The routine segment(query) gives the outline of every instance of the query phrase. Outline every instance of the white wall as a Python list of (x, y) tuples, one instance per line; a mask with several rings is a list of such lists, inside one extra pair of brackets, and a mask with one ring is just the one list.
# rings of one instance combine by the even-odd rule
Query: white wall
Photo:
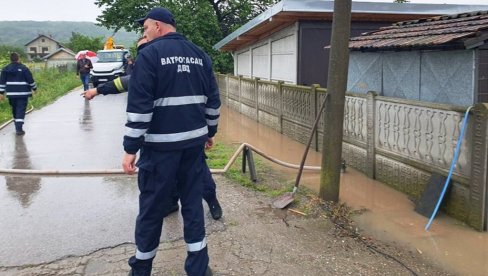
[(241, 75), (245, 77), (251, 77), (251, 65), (250, 54), (250, 50), (248, 50), (237, 54), (237, 74), (235, 75)]
[(252, 49), (252, 67), (253, 77), (260, 77), (258, 78), (269, 80), (270, 76), (269, 63), (270, 59), (269, 48), (270, 48), (268, 43), (265, 44)]
[(297, 58), (296, 43), (295, 34), (275, 40), (271, 44), (272, 59), (271, 72), (271, 80), (282, 80), (291, 83), (296, 84), (297, 74)]
[(282, 80), (288, 83), (296, 84), (297, 80), (297, 72), (298, 40), (297, 42), (298, 23), (275, 33), (270, 36), (244, 48), (234, 53), (234, 74), (253, 78), (258, 77), (267, 80)]

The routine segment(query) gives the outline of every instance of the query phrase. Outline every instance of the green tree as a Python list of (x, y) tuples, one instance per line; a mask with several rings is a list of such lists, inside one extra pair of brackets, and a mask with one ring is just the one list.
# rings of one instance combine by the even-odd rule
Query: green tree
[(104, 42), (104, 38), (102, 37), (92, 37), (86, 36), (72, 31), (72, 35), (69, 41), (64, 45), (76, 53), (77, 52), (83, 50), (88, 50), (96, 52), (97, 51), (103, 49)]
[(211, 47), (232, 32), (265, 10), (271, 5), (277, 2), (277, 0), (95, 0), (95, 4), (104, 9), (103, 12), (97, 19), (100, 25), (112, 29), (118, 30), (124, 28), (129, 31), (137, 31), (142, 32), (142, 28), (135, 20), (142, 17), (152, 8), (158, 6), (162, 6), (171, 10), (175, 17), (178, 31), (185, 35), (188, 39), (198, 45), (203, 49), (211, 56), (214, 63), (214, 70), (221, 72), (231, 72), (233, 67), (232, 62), (232, 57), (227, 53), (220, 53)]

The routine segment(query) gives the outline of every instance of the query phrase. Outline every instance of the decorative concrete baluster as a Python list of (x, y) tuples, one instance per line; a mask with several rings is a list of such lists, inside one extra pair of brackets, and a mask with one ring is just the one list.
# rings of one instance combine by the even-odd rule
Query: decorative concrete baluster
[[(451, 139), (451, 145), (449, 155), (449, 159), (453, 160), (452, 159), (453, 154), (454, 156), (455, 147), (456, 149), (457, 142), (460, 132), (460, 126), (462, 122), (462, 117), (456, 114), (454, 117), (454, 124), (453, 133)], [(457, 171), (459, 163), (457, 165), (456, 163), (456, 167), (455, 171)]]
[(409, 156), (411, 153), (409, 146), (410, 148), (410, 134), (411, 136), (410, 128), (411, 126), (410, 117), (412, 110), (413, 109), (405, 105), (404, 110), (404, 115), (403, 128), (404, 146), (402, 150), (405, 155)]
[(364, 100), (360, 100), (359, 102), (358, 100), (358, 136), (357, 138), (362, 141), (365, 141), (365, 138), (363, 134), (364, 113), (363, 110)]
[(426, 145), (426, 150), (424, 158), (427, 160), (425, 161), (432, 163), (432, 153), (431, 153), (433, 145), (433, 136), (434, 138), (433, 131), (433, 124), (432, 119), (434, 115), (434, 111), (427, 110), (426, 113), (427, 117), (427, 121), (425, 133)]
[(387, 148), (391, 149), (391, 144), (389, 140), (390, 132), (390, 114), (391, 104), (388, 104), (386, 107), (384, 125), (384, 133), (383, 131), (384, 137), (384, 146), (389, 147)]
[(380, 148), (383, 144), (383, 139), (382, 141), (383, 134), (382, 136), (384, 129), (383, 131), (383, 127), (382, 114), (385, 112), (382, 112), (384, 107), (384, 103), (380, 102), (377, 113), (376, 114), (378, 118), (378, 145)]
[(446, 166), (447, 162), (446, 157), (446, 151), (447, 143), (446, 145), (447, 138), (446, 121), (448, 116), (446, 112), (440, 112), (439, 130), (438, 137), (438, 162), (439, 166), (443, 167)]
[(415, 115), (414, 134), (414, 154), (419, 160), (421, 157), (420, 151), (421, 137), (421, 131), (422, 127), (421, 120), (422, 110), (418, 109), (420, 108), (415, 108)]
[(350, 124), (351, 132), (350, 130), (351, 136), (352, 137), (357, 137), (356, 132), (356, 100), (357, 99), (353, 98), (350, 103), (351, 105), (351, 109)]
[(397, 150), (398, 152), (400, 149), (399, 142), (400, 132), (399, 134), (400, 126), (400, 122), (399, 111), (400, 107), (398, 105), (394, 105), (393, 108), (394, 112), (393, 123), (393, 148)]
[(349, 135), (349, 121), (350, 109), (349, 105), (350, 101), (350, 97), (346, 97), (345, 107), (344, 118), (343, 135), (346, 137), (350, 136)]

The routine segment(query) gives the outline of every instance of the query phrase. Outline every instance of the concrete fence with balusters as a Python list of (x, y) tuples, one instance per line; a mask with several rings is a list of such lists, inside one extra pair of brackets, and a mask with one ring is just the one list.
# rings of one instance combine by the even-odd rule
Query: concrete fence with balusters
[[(374, 91), (366, 94), (346, 94), (343, 137), (343, 157), (349, 165), (364, 173), (369, 177), (380, 181), (406, 194), (413, 199), (419, 199), (432, 173), (447, 175), (460, 131), (460, 125), (464, 115), (465, 107), (415, 101), (378, 96)], [(306, 143), (320, 104), (328, 90), (317, 85), (307, 86), (293, 85), (280, 82), (246, 78), (239, 76), (216, 74), (222, 101), (231, 108), (300, 142)], [(488, 104), (477, 104), (472, 110), (459, 157), (451, 182), (450, 191), (445, 199), (443, 211), (482, 232), (487, 229), (487, 203), (488, 155), (487, 146)], [(311, 147), (318, 151), (322, 151), (323, 117)]]

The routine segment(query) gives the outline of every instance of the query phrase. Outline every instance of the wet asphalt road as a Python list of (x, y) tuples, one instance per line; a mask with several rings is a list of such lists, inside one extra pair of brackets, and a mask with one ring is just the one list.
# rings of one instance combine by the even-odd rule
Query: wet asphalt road
[[(137, 214), (137, 202), (138, 192), (135, 178), (123, 176), (112, 177), (34, 177), (0, 176), (0, 266), (10, 266), (46, 262), (68, 255), (78, 255), (127, 242), (133, 242), (134, 221)], [(100, 96), (90, 102), (86, 102), (80, 95), (81, 90), (76, 90), (52, 104), (27, 115), (25, 127), (26, 134), (23, 138), (15, 136), (13, 123), (0, 131), (0, 168), (55, 170), (84, 170), (119, 169), (122, 155), (122, 139), (124, 130), (126, 94), (113, 96)]]

